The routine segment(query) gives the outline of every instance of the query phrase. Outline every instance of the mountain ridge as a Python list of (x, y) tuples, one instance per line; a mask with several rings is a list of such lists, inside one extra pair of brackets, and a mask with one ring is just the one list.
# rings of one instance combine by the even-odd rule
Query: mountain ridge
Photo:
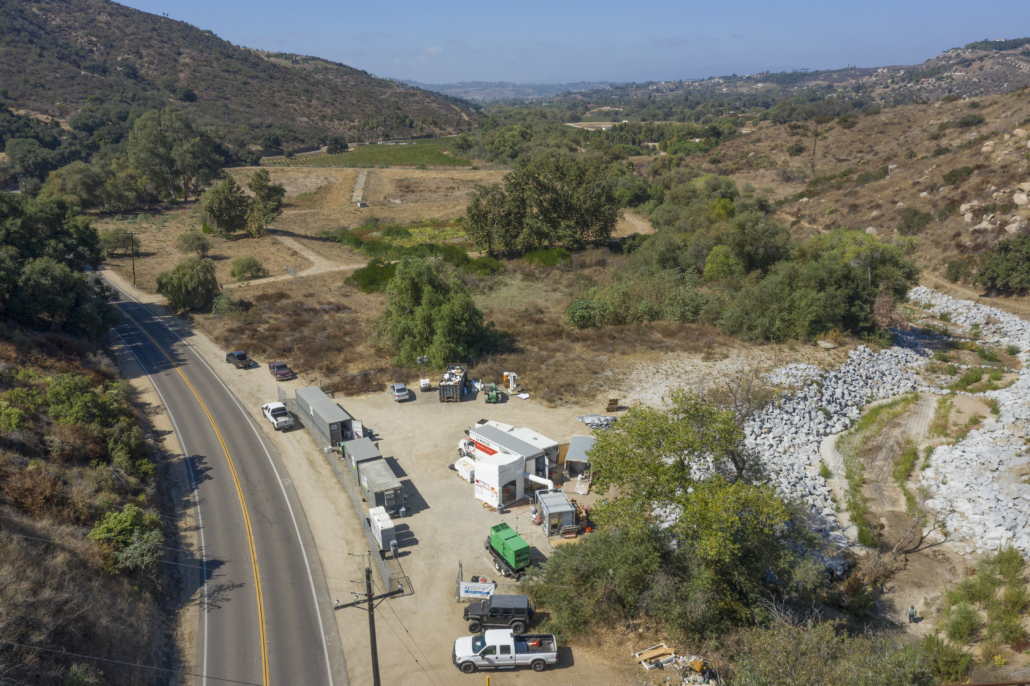
[(107, 0), (0, 0), (0, 97), (11, 107), (66, 119), (91, 103), (115, 101), (133, 109), (163, 107), (173, 102), (192, 112), (202, 124), (218, 126), (244, 143), (253, 143), (262, 132), (273, 131), (286, 143), (318, 143), (333, 134), (347, 135), (352, 141), (454, 133), (478, 115), (457, 100), (375, 77), (355, 68), (320, 59), (318, 65), (297, 65), (267, 57), (265, 53), (234, 45), (205, 30), (180, 21), (136, 10)]

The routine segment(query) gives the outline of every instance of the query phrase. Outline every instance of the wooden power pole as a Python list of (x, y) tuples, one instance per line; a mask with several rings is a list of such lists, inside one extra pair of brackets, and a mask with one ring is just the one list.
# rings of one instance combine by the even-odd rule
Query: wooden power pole
[(372, 662), (373, 682), (374, 686), (381, 686), (377, 652), (376, 631), (375, 626), (374, 603), (372, 588), (372, 574), (371, 565), (365, 567), (365, 589), (367, 604), (371, 653)]
[[(373, 678), (373, 686), (381, 686), (377, 650), (377, 644), (375, 624), (375, 602), (404, 592), (399, 583), (397, 589), (376, 596), (373, 592), (371, 557), (372, 553), (368, 551), (369, 563), (365, 564), (363, 554), (362, 558), (364, 569), (364, 593), (354, 593), (355, 599), (352, 603), (340, 605), (338, 599), (334, 605), (334, 610), (350, 607), (359, 607), (363, 602), (367, 606)], [(365, 595), (365, 599), (359, 599), (360, 595)], [(362, 583), (355, 580), (353, 583)], [(357, 554), (350, 554), (357, 557)]]

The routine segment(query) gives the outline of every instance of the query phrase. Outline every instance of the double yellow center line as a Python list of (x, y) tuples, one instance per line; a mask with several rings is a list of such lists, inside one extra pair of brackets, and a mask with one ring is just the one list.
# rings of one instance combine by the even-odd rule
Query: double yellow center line
[(263, 608), (263, 600), (254, 540), (246, 502), (235, 466), (222, 435), (214, 419), (197, 391), (169, 354), (135, 319), (119, 307), (123, 316), (134, 324), (155, 346), (167, 359), (189, 388), (207, 417), (220, 443), (230, 468), (241, 505), (251, 558), (255, 583), (261, 642), (261, 649), (263, 684), (270, 685), (268, 662), (266, 632)]

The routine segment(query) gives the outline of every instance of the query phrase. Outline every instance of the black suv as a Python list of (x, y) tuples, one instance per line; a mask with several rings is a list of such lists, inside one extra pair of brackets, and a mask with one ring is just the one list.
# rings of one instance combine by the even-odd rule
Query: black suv
[(250, 367), (253, 363), (253, 362), (244, 351), (234, 351), (226, 354), (226, 362), (231, 363), (238, 369), (245, 369)]
[(523, 595), (494, 595), (480, 602), (472, 602), (464, 609), (464, 618), (468, 623), (468, 631), (476, 635), (483, 628), (510, 628), (515, 635), (523, 634), (533, 618), (535, 609), (529, 602), (528, 596)]

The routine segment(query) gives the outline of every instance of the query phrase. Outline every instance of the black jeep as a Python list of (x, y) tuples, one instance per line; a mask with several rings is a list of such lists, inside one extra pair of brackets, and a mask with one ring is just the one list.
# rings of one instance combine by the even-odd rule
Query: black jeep
[(468, 630), (474, 634), (479, 633), (482, 628), (510, 628), (515, 635), (523, 634), (533, 618), (535, 609), (529, 602), (528, 596), (522, 595), (494, 595), (480, 602), (472, 602), (464, 609), (464, 618), (468, 623)]

